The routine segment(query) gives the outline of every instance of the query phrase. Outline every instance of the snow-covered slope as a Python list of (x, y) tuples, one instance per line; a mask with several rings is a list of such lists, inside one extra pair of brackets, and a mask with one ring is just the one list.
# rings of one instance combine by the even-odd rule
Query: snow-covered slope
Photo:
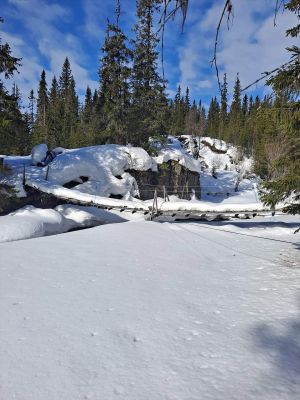
[(277, 218), (232, 223), (226, 226), (189, 223), (165, 224), (146, 222), (133, 222), (103, 226), (83, 231), (19, 242), (0, 244), (0, 398), (4, 400), (88, 400), (172, 400), (297, 400), (300, 396), (299, 267), (298, 251), (293, 243), (298, 237), (292, 234), (296, 220), (287, 220), (285, 216), (282, 221)]

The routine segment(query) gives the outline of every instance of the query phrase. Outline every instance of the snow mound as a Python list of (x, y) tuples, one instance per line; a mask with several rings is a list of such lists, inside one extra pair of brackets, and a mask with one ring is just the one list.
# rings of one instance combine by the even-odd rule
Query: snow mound
[(200, 173), (201, 171), (201, 165), (198, 160), (195, 159), (180, 149), (179, 149), (174, 148), (174, 149), (170, 148), (170, 149), (161, 149), (158, 156), (154, 158), (158, 165), (169, 161), (172, 160), (178, 161), (181, 165), (188, 169), (188, 170)]
[(137, 186), (135, 179), (125, 171), (132, 169), (144, 171), (151, 169), (155, 169), (156, 165), (146, 151), (141, 148), (137, 148), (114, 145), (99, 145), (66, 151), (59, 155), (49, 164), (48, 177), (49, 181), (60, 185), (64, 185), (70, 182), (80, 182), (76, 185), (75, 190), (86, 193), (106, 197), (113, 195), (119, 195), (127, 199), (138, 195)]
[(32, 164), (34, 165), (38, 165), (40, 164), (46, 159), (48, 151), (48, 146), (45, 144), (38, 144), (33, 147), (31, 155), (32, 159)]
[(125, 216), (92, 207), (88, 207), (69, 205), (60, 205), (54, 209), (40, 209), (33, 206), (27, 206), (9, 215), (0, 217), (0, 243), (40, 237), (64, 233), (72, 229), (77, 229), (88, 228), (104, 224), (125, 222), (131, 214)]
[(0, 242), (12, 241), (32, 238), (49, 235), (66, 232), (70, 229), (70, 225), (64, 217), (63, 215), (56, 211), (51, 209), (38, 209), (32, 206), (28, 206), (6, 216), (0, 217), (1, 230), (0, 231)]

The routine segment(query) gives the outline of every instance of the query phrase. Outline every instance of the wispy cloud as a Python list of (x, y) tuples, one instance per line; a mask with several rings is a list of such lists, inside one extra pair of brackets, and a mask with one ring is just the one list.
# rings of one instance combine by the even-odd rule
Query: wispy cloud
[[(273, 23), (274, 15), (273, 4), (256, 0), (240, 0), (234, 3), (234, 19), (233, 24), (228, 31), (225, 23), (221, 28), (218, 45), (218, 63), (221, 75), (226, 72), (228, 76), (229, 83), (232, 84), (238, 71), (242, 81), (245, 85), (255, 80), (262, 72), (270, 70), (280, 65), (289, 58), (285, 48), (291, 44), (291, 39), (285, 37), (285, 30), (295, 23), (295, 18), (292, 14), (287, 12), (278, 15), (276, 28)], [(213, 6), (205, 13), (198, 13), (199, 17), (198, 22), (187, 33), (184, 45), (178, 48), (179, 55), (180, 79), (183, 85), (188, 85), (194, 89), (202, 89), (203, 94), (215, 94), (217, 89), (215, 73), (210, 68), (210, 61), (213, 56), (214, 37), (218, 21), (222, 12), (223, 2), (215, 1)], [(203, 81), (210, 81), (214, 84), (200, 85)], [(190, 10), (194, 15), (197, 10)], [(258, 85), (262, 86), (263, 82)]]
[(27, 31), (26, 47), (22, 38), (15, 36), (10, 40), (17, 53), (22, 55), (23, 59), (22, 61), (21, 74), (15, 77), (16, 81), (20, 86), (23, 91), (28, 92), (32, 87), (36, 87), (42, 69), (47, 69), (48, 81), (54, 75), (59, 75), (64, 59), (68, 56), (71, 62), (72, 71), (74, 75), (80, 95), (82, 95), (88, 83), (93, 88), (97, 87), (98, 82), (91, 78), (89, 69), (85, 64), (87, 59), (80, 38), (73, 33), (68, 32), (65, 24), (72, 23), (73, 14), (71, 9), (56, 3), (50, 3), (45, 0), (9, 0), (11, 16), (21, 21)]

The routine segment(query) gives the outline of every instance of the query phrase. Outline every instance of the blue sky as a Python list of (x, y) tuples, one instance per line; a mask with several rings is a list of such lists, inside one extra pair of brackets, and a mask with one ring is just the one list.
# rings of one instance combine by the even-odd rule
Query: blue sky
[[(115, 0), (0, 0), (1, 8), (0, 14), (6, 21), (0, 26), (2, 41), (9, 41), (15, 55), (23, 58), (19, 74), (5, 84), (8, 88), (14, 79), (20, 87), (24, 98), (24, 104), (31, 88), (36, 89), (41, 71), (45, 69), (49, 85), (54, 74), (58, 76), (65, 57), (69, 57), (81, 100), (88, 85), (94, 89), (98, 87), (98, 78), (97, 73), (107, 18), (114, 19)], [(261, 73), (272, 69), (288, 60), (288, 55), (285, 48), (292, 43), (291, 39), (285, 37), (285, 30), (289, 27), (295, 25), (295, 16), (288, 12), (279, 13), (276, 28), (273, 23), (275, 0), (233, 0), (234, 8), (234, 18), (229, 31), (224, 23), (220, 33), (218, 59), (221, 76), (226, 71), (231, 87), (238, 71), (243, 87), (255, 80)], [(211, 97), (218, 94), (215, 72), (209, 64), (212, 56), (217, 22), (223, 8), (224, 0), (190, 0), (189, 10), (183, 34), (181, 31), (180, 18), (168, 23), (165, 34), (165, 75), (168, 80), (168, 91), (172, 98), (179, 83), (184, 88), (189, 85), (192, 98), (203, 101), (207, 106)], [(121, 23), (128, 36), (132, 35), (132, 28), (135, 22), (135, 0), (121, 0), (122, 13)], [(261, 82), (249, 94), (263, 94), (266, 90)]]

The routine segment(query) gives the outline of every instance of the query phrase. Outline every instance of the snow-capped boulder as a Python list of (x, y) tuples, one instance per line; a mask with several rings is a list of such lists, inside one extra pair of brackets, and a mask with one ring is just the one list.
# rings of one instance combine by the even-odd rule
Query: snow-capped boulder
[(48, 152), (48, 146), (45, 144), (38, 144), (33, 147), (31, 155), (32, 160), (32, 164), (37, 166), (39, 165), (43, 165), (43, 163), (47, 156)]

